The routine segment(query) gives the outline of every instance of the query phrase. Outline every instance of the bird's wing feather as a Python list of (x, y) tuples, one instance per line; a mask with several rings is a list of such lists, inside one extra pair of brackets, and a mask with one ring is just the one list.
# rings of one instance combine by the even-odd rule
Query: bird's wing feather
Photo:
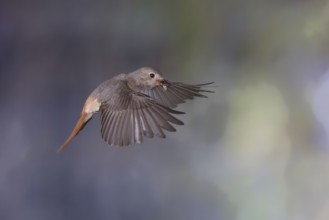
[(195, 97), (203, 97), (205, 98), (208, 97), (202, 94), (204, 92), (209, 93), (213, 93), (213, 91), (207, 90), (202, 87), (207, 86), (209, 85), (214, 83), (213, 82), (201, 84), (191, 85), (179, 82), (168, 82), (167, 90), (166, 90), (161, 86), (156, 86), (151, 89), (143, 89), (141, 92), (151, 97), (155, 100), (160, 104), (170, 108), (175, 108), (178, 104), (183, 103), (188, 99), (192, 99)]
[(109, 99), (103, 101), (100, 108), (101, 126), (101, 133), (104, 140), (111, 145), (120, 146), (125, 146), (130, 144), (141, 143), (143, 140), (143, 135), (152, 138), (154, 135), (165, 139), (164, 129), (168, 131), (175, 131), (175, 128), (170, 123), (181, 125), (184, 123), (177, 119), (171, 114), (182, 114), (183, 112), (173, 110), (158, 103), (150, 97), (144, 94), (132, 91), (125, 83), (120, 82), (120, 90), (115, 92), (115, 95), (107, 97)]

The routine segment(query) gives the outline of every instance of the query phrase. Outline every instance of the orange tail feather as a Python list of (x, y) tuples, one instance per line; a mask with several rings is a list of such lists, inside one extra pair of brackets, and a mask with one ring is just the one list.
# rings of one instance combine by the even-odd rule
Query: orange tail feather
[(82, 129), (85, 125), (91, 118), (92, 114), (87, 114), (87, 113), (83, 111), (81, 114), (80, 118), (76, 124), (75, 128), (73, 130), (69, 136), (63, 144), (58, 148), (57, 152), (61, 152), (65, 150), (68, 146), (72, 140)]

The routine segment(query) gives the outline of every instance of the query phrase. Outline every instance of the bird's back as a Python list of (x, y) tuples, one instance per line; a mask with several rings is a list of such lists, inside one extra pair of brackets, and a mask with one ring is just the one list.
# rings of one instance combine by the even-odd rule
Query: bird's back
[(107, 101), (108, 100), (113, 96), (115, 96), (121, 92), (119, 91), (126, 87), (121, 85), (126, 84), (126, 74), (120, 74), (112, 78), (101, 83), (90, 95), (90, 97), (96, 98), (101, 102)]

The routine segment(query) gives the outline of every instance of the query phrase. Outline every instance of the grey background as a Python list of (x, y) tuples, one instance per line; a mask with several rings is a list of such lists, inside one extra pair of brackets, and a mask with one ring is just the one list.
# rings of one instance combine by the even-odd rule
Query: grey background
[[(329, 120), (329, 79), (327, 75), (329, 48), (328, 40), (329, 4), (325, 0), (308, 1), (304, 0), (276, 1), (271, 0), (229, 1), (149, 1), (145, 0), (133, 1), (71, 1), (1, 1), (0, 7), (0, 219), (190, 219), (267, 219), (325, 220), (329, 218), (328, 130)], [(186, 111), (187, 115), (179, 116), (185, 123), (176, 133), (169, 133), (167, 139), (147, 139), (143, 144), (127, 148), (109, 147), (101, 138), (98, 114), (76, 138), (64, 153), (56, 153), (56, 149), (62, 144), (77, 120), (86, 97), (101, 82), (119, 73), (132, 71), (142, 66), (151, 66), (160, 69), (168, 80), (190, 83), (216, 81), (215, 94), (210, 94), (208, 99), (198, 99), (180, 106), (179, 110)]]

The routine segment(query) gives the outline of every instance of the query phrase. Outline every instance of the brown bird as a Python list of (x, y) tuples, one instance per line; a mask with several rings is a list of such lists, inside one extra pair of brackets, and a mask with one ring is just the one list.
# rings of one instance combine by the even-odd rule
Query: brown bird
[(166, 137), (162, 129), (172, 132), (177, 131), (170, 123), (183, 126), (183, 122), (171, 115), (174, 114), (184, 114), (184, 112), (173, 110), (179, 103), (183, 103), (187, 99), (192, 99), (195, 97), (207, 97), (200, 92), (214, 92), (202, 89), (202, 87), (212, 84), (214, 82), (202, 84), (192, 85), (179, 82), (170, 82), (164, 79), (159, 72), (149, 67), (144, 67), (130, 73), (118, 75), (109, 80), (103, 82), (91, 93), (84, 104), (80, 118), (72, 132), (62, 146), (59, 147), (58, 152), (63, 151), (69, 144), (76, 135), (80, 132), (95, 113), (100, 112), (101, 124), (101, 133), (102, 137), (108, 144), (116, 146), (125, 146), (137, 143), (142, 143), (144, 136), (151, 138), (155, 136), (162, 138)]

